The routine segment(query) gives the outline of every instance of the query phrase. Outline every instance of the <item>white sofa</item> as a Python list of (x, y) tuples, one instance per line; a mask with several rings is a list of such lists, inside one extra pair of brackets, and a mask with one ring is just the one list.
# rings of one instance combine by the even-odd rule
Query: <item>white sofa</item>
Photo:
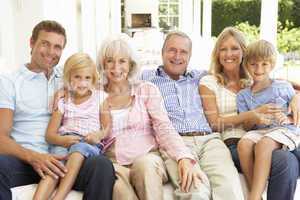
[[(13, 200), (32, 200), (33, 195), (36, 188), (36, 184), (31, 184), (33, 185), (29, 185), (12, 188)], [(172, 194), (173, 190), (171, 184), (166, 184), (164, 187), (164, 200), (172, 200), (173, 198)], [(67, 197), (66, 200), (81, 200), (82, 198), (82, 193), (77, 191), (72, 190)]]
[[(28, 185), (24, 186), (16, 187), (12, 189), (13, 193), (13, 200), (31, 200), (36, 187), (36, 184), (31, 184), (33, 185)], [(166, 184), (164, 187), (164, 200), (173, 200), (173, 193), (172, 195), (173, 189), (171, 185), (172, 184)], [(73, 191), (71, 192), (70, 192), (66, 200), (81, 200), (82, 198), (82, 194), (81, 192)], [(294, 200), (299, 200), (300, 198), (300, 179), (298, 179), (298, 184), (297, 182), (298, 187), (296, 189)], [(240, 174), (241, 183), (244, 191), (243, 191), (245, 195), (246, 193), (246, 185), (244, 177)], [(264, 194), (264, 198), (265, 200), (265, 196)]]

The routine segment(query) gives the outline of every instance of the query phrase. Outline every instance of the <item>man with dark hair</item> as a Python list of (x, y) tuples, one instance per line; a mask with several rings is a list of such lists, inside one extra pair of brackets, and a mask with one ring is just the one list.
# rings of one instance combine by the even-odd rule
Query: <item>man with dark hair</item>
[[(64, 159), (64, 157), (49, 154), (48, 149), (48, 145), (45, 139), (45, 133), (51, 113), (48, 104), (52, 101), (54, 90), (59, 88), (59, 83), (62, 75), (60, 70), (56, 66), (60, 59), (61, 55), (66, 43), (66, 38), (65, 29), (58, 23), (54, 21), (42, 21), (33, 28), (32, 36), (30, 40), (31, 54), (31, 59), (30, 63), (23, 65), (14, 73), (0, 76), (0, 183), (0, 199), (7, 200), (12, 199), (12, 194), (10, 189), (13, 187), (36, 183), (47, 174), (55, 178), (63, 177), (66, 171), (65, 166), (59, 161)], [(103, 156), (99, 156), (86, 159), (80, 171), (73, 189), (84, 191), (83, 199), (107, 200), (111, 199), (113, 186), (115, 178), (113, 166), (109, 160)]]
[(64, 28), (61, 24), (60, 24), (55, 21), (49, 20), (45, 20), (43, 21), (42, 21), (35, 26), (32, 32), (31, 40), (36, 41), (38, 38), (40, 31), (44, 30), (43, 31), (56, 33), (60, 35), (64, 36), (64, 42), (63, 47), (65, 47), (67, 40), (66, 32)]

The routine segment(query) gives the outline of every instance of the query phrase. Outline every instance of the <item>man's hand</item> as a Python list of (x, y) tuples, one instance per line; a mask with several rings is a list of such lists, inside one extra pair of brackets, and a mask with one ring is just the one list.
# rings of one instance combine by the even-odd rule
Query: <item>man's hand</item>
[(45, 178), (45, 175), (48, 175), (56, 179), (58, 179), (60, 177), (64, 177), (64, 176), (67, 171), (67, 170), (63, 164), (59, 161), (67, 159), (66, 158), (66, 156), (60, 156), (48, 154), (44, 154), (35, 152), (31, 152), (28, 159), (28, 162), (34, 169), (39, 175), (41, 178)]
[(61, 98), (64, 98), (65, 100), (67, 99), (69, 95), (68, 96), (68, 92), (67, 88), (63, 88), (59, 89), (59, 90), (55, 92), (53, 99), (53, 102), (51, 102), (50, 109), (51, 112), (57, 110), (58, 108), (58, 103)]
[(291, 112), (292, 114), (294, 126), (295, 125), (299, 127), (300, 125), (300, 93), (297, 93), (292, 99), (289, 105), (288, 110), (289, 114)]
[(180, 159), (178, 163), (178, 168), (179, 176), (181, 181), (180, 186), (181, 184), (181, 191), (188, 192), (189, 192), (192, 185), (193, 184), (196, 188), (199, 187), (199, 186), (202, 181), (204, 177), (201, 177), (205, 174), (201, 173), (201, 172), (200, 168), (197, 168), (195, 164), (192, 163), (192, 160), (185, 158), (181, 159)]

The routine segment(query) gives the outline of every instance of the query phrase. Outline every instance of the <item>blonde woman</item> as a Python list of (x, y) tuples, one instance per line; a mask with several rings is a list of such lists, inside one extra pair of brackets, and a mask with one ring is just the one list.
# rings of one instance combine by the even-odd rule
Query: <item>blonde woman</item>
[[(206, 116), (213, 130), (221, 132), (223, 140), (230, 150), (234, 162), (238, 170), (241, 171), (240, 164), (237, 152), (237, 143), (241, 137), (245, 132), (242, 128), (242, 124), (245, 122), (261, 123), (266, 119), (264, 116), (282, 111), (271, 104), (267, 104), (259, 107), (254, 110), (237, 114), (236, 96), (239, 91), (252, 82), (242, 64), (243, 57), (246, 49), (246, 43), (243, 34), (235, 28), (231, 27), (227, 27), (219, 34), (212, 53), (212, 59), (210, 69), (211, 74), (201, 79), (200, 84), (200, 92)], [(268, 188), (268, 199), (292, 199), (295, 189), (298, 174), (297, 170), (299, 164), (294, 154), (278, 150), (273, 152), (272, 163), (272, 168)], [(298, 100), (296, 96), (289, 106), (295, 108)]]

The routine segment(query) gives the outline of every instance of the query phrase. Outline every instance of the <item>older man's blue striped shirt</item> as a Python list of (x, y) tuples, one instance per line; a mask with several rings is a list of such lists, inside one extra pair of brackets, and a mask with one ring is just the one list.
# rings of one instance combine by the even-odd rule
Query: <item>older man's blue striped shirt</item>
[(184, 75), (180, 76), (179, 80), (174, 80), (169, 77), (164, 71), (162, 65), (155, 70), (147, 70), (143, 72), (141, 78), (151, 82), (158, 86), (161, 92), (163, 97), (166, 110), (171, 121), (176, 130), (183, 135), (188, 132), (193, 132), (197, 131), (202, 132), (212, 132), (207, 121), (203, 110), (202, 105), (201, 99), (199, 93), (199, 84), (200, 78), (208, 73), (204, 71), (193, 70), (185, 73)]

